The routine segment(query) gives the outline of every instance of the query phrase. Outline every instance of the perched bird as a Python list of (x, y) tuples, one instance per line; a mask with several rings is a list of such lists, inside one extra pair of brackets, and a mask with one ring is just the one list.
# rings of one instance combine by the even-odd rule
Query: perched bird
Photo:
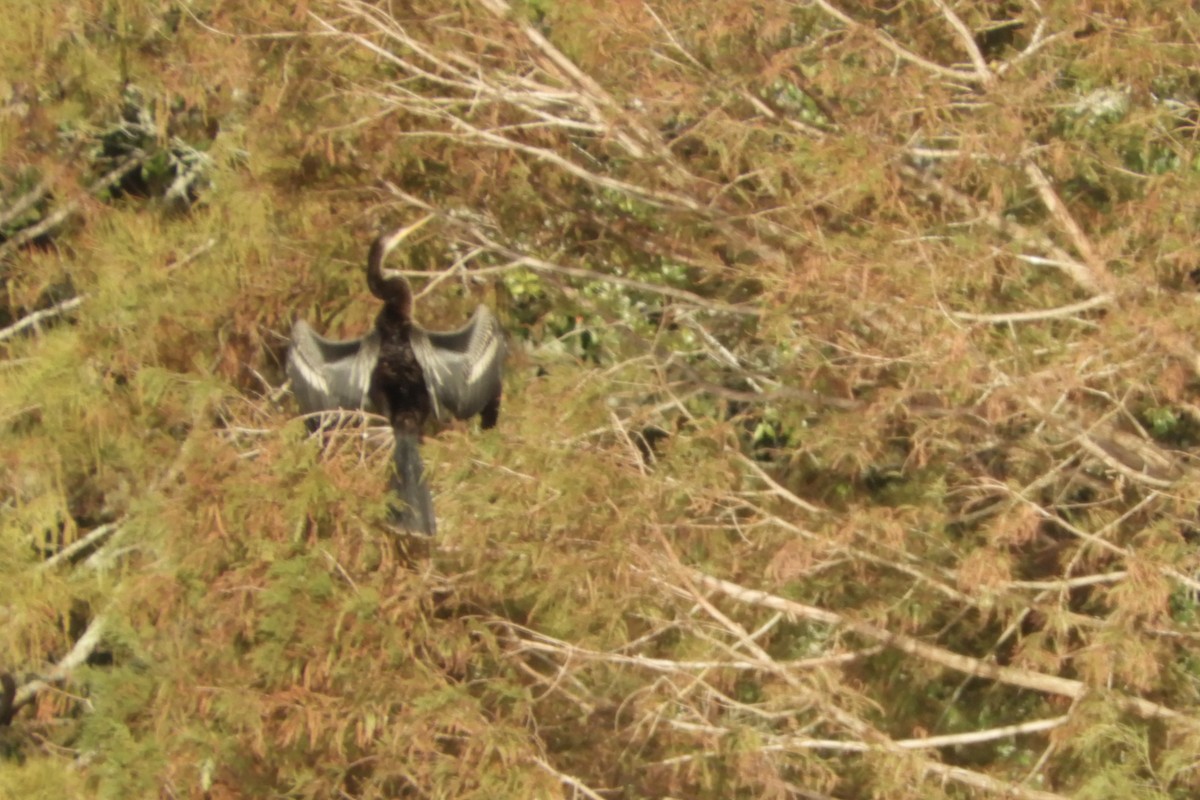
[(384, 303), (371, 332), (359, 339), (339, 341), (322, 338), (302, 319), (293, 325), (286, 368), (302, 413), (341, 409), (360, 409), (381, 414), (389, 420), (395, 435), (394, 468), (390, 484), (404, 506), (393, 510), (401, 524), (413, 532), (433, 536), (437, 526), (418, 448), (423, 424), (430, 417), (467, 419), (479, 413), (483, 429), (495, 427), (500, 409), (502, 368), (506, 349), (503, 331), (495, 315), (485, 306), (478, 306), (469, 322), (457, 331), (430, 332), (412, 322), (413, 299), (410, 284), (400, 272), (383, 267), (385, 256), (425, 220), (392, 234), (378, 237), (371, 245), (366, 268), (369, 291)]

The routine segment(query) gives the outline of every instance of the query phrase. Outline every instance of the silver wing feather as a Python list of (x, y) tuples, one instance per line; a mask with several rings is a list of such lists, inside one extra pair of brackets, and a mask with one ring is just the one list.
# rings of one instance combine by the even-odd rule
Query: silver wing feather
[(319, 335), (304, 320), (297, 320), (291, 331), (292, 346), (288, 349), (287, 370), (301, 412), (305, 414), (337, 409), (360, 409), (374, 411), (369, 396), (371, 377), (378, 358), (380, 343), (379, 336), (375, 331), (361, 338), (343, 341), (328, 339)]
[(502, 371), (506, 348), (503, 331), (496, 316), (485, 306), (479, 306), (468, 323), (460, 329), (446, 332), (435, 332), (414, 328), (411, 340), (414, 351), (423, 371), (434, 409), (439, 419), (446, 419), (447, 413), (462, 420), (480, 413), (487, 405), (500, 397), (502, 388)]

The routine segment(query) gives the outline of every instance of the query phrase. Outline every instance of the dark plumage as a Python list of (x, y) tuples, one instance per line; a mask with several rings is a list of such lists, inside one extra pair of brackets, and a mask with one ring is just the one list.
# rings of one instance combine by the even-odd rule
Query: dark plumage
[(421, 428), (430, 415), (465, 419), (479, 413), (484, 429), (495, 426), (500, 408), (502, 365), (506, 350), (502, 329), (492, 311), (481, 305), (463, 328), (447, 332), (429, 332), (412, 322), (412, 290), (403, 275), (382, 265), (387, 254), (422, 222), (373, 241), (368, 258), (367, 279), (371, 293), (384, 302), (372, 331), (360, 339), (337, 342), (317, 335), (303, 319), (294, 323), (286, 367), (302, 413), (339, 409), (363, 409), (387, 416), (395, 434), (394, 466), (391, 484), (404, 506), (396, 509), (398, 520), (410, 530), (432, 536), (436, 531), (432, 502), (419, 454)]

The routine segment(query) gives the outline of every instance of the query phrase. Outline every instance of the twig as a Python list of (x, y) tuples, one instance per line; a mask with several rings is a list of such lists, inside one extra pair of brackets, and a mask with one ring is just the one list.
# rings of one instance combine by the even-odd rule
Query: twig
[(6, 225), (44, 197), (50, 190), (50, 181), (49, 177), (43, 177), (36, 186), (16, 201), (8, 210), (0, 212), (0, 226)]
[[(82, 202), (77, 198), (66, 202), (60, 209), (33, 226), (23, 229), (4, 242), (0, 244), (0, 257), (10, 250), (18, 248), (60, 224), (69, 216), (78, 210)], [(112, 170), (88, 186), (85, 192), (89, 195), (96, 194), (121, 180), (126, 175), (145, 161), (146, 155), (139, 151), (128, 157)]]
[(540, 757), (534, 756), (531, 760), (541, 768), (561, 781), (592, 800), (606, 800), (602, 796), (582, 782), (580, 779), (562, 772), (556, 769)]
[[(535, 69), (507, 73), (490, 63), (476, 61), (459, 52), (453, 58), (443, 57), (414, 39), (388, 16), (387, 11), (355, 0), (346, 0), (341, 7), (366, 21), (398, 47), (404, 57), (364, 37), (313, 16), (329, 31), (339, 33), (414, 77), (445, 88), (450, 96), (433, 98), (409, 90), (395, 81), (374, 92), (364, 92), (382, 103), (440, 122), (447, 130), (417, 130), (403, 135), (466, 139), (527, 154), (606, 189), (629, 194), (645, 202), (670, 207), (701, 215), (715, 230), (736, 245), (754, 253), (768, 263), (786, 265), (790, 254), (766, 241), (756, 230), (751, 236), (734, 224), (724, 209), (714, 204), (722, 188), (692, 174), (663, 140), (658, 130), (641, 122), (637, 113), (610, 96), (602, 87), (549, 42), (535, 27), (520, 21), (505, 0), (480, 0), (485, 8), (526, 37), (536, 51), (521, 63), (532, 62)], [(457, 110), (465, 103), (475, 108), (484, 102), (515, 110), (532, 118), (538, 126), (582, 130), (622, 147), (634, 160), (653, 160), (654, 171), (664, 188), (625, 181), (579, 166), (551, 148), (530, 145), (506, 134), (526, 128), (530, 123), (517, 123), (481, 130)], [(762, 216), (751, 218), (774, 237), (786, 237), (793, 232)], [(535, 81), (531, 75), (544, 74), (548, 82)]]
[(971, 31), (957, 14), (942, 0), (932, 0), (956, 32), (974, 67), (980, 83), (987, 87), (995, 82), (996, 77), (989, 67), (980, 50)]
[(32, 313), (5, 328), (0, 330), (0, 341), (4, 341), (13, 337), (30, 327), (36, 326), (44, 321), (73, 310), (81, 305), (84, 298), (82, 295), (58, 303), (53, 306)]
[(882, 45), (898, 57), (940, 76), (968, 83), (982, 82), (982, 77), (976, 72), (968, 72), (946, 67), (916, 54), (899, 45), (891, 36), (880, 30), (859, 23), (826, 0), (814, 0), (817, 6), (851, 29), (865, 30)]
[(188, 265), (213, 247), (218, 240), (214, 237), (210, 237), (178, 261), (166, 267), (166, 271), (170, 272)]
[[(520, 628), (536, 639), (517, 637), (520, 649), (556, 654), (571, 659), (584, 659), (619, 664), (661, 672), (673, 673), (723, 669), (742, 671), (767, 671), (774, 672), (781, 668), (789, 670), (804, 671), (833, 666), (841, 666), (876, 654), (882, 650), (882, 646), (874, 646), (851, 652), (781, 662), (773, 660), (768, 663), (757, 660), (691, 660), (685, 661), (591, 650), (536, 632)], [(506, 624), (509, 629), (518, 630), (518, 626)]]
[(807, 502), (782, 486), (752, 460), (737, 452), (734, 456), (745, 465), (770, 487), (772, 493), (807, 512), (815, 514), (825, 514), (826, 510)]
[(1091, 271), (1094, 280), (1102, 285), (1111, 283), (1111, 279), (1087, 237), (1054, 190), (1044, 173), (1032, 160), (1027, 160), (1024, 165), (1024, 171), (1037, 191), (1043, 203), (1067, 233)]
[(1172, 487), (1181, 476), (1168, 474), (1164, 477), (1150, 474), (1144, 470), (1140, 471), (1127, 464), (1110, 451), (1114, 448), (1120, 451), (1120, 446), (1114, 442), (1110, 442), (1110, 448), (1106, 448), (1099, 443), (1086, 433), (1081, 433), (1076, 440), (1083, 449), (1115, 471), (1135, 482), (1157, 489), (1166, 489)]
[(1046, 24), (1044, 18), (1038, 22), (1028, 46), (1014, 57), (996, 68), (996, 73), (1001, 76), (1010, 69), (1031, 57), (1051, 43), (1075, 34), (1074, 30), (1059, 31), (1048, 36), (1044, 35)]
[(68, 680), (75, 669), (83, 665), (92, 654), (101, 641), (107, 621), (103, 614), (93, 619), (86, 631), (76, 642), (71, 650), (45, 677), (31, 681), (18, 688), (12, 706), (14, 711), (30, 703), (42, 692)]
[(1102, 282), (1089, 266), (1076, 260), (1046, 237), (985, 207), (973, 198), (951, 186), (941, 179), (921, 170), (902, 164), (897, 167), (900, 174), (922, 184), (980, 219), (996, 231), (1012, 237), (1016, 241), (1031, 244), (1042, 249), (1054, 258), (1046, 264), (1059, 268), (1091, 296), (1101, 296), (1111, 299), (1112, 295), (1103, 289)]
[(1123, 570), (1114, 572), (1054, 580), (1039, 581), (1031, 580), (1018, 580), (1010, 581), (1001, 585), (1009, 588), (1045, 591), (1065, 591), (1075, 588), (1105, 584), (1118, 583), (1128, 578), (1129, 573)]
[(1003, 324), (1019, 322), (1030, 322), (1069, 317), (1082, 312), (1110, 304), (1114, 297), (1106, 294), (1093, 297), (1081, 302), (1045, 310), (991, 314), (978, 314), (966, 312), (952, 312), (954, 317), (965, 321), (982, 322), (994, 324)]
[(109, 523), (97, 527), (86, 535), (46, 560), (37, 567), (37, 571), (46, 571), (52, 569), (64, 562), (72, 560), (79, 553), (91, 547), (96, 546), (114, 534), (120, 527), (115, 523)]
[[(770, 737), (762, 749), (787, 751), (805, 749), (825, 750), (843, 752), (854, 752), (887, 751), (893, 749), (910, 750), (935, 749), (994, 741), (1020, 735), (1050, 731), (1067, 724), (1070, 720), (1069, 714), (1057, 717), (1044, 719), (957, 734), (898, 740), (893, 740), (888, 748), (879, 747), (865, 742), (831, 739), (817, 739), (792, 736)], [(706, 726), (707, 732), (722, 735), (731, 734), (731, 730), (711, 730), (711, 726)], [(678, 727), (696, 727), (681, 723)]]

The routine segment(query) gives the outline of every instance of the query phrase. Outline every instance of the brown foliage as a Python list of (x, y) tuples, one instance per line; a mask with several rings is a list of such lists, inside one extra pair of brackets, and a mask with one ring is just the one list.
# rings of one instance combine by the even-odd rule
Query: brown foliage
[[(10, 4), (0, 42), (0, 267), (3, 277), (0, 521), (0, 671), (19, 677), (13, 723), (0, 734), (0, 796), (51, 784), (61, 795), (396, 797), (1188, 797), (1194, 795), (1196, 501), (1189, 454), (1197, 442), (1195, 312), (1196, 89), (1190, 3), (722, 3), (361, 3), (80, 3)], [(352, 422), (308, 435), (278, 387), (289, 322), (302, 315), (333, 335), (359, 335), (375, 312), (359, 264), (372, 230), (432, 213), (436, 219), (397, 261), (424, 288), (417, 315), (433, 327), (458, 323), (478, 301), (494, 304), (512, 332), (514, 351), (499, 430), (431, 432), (424, 446), (443, 534), (435, 543), (395, 542), (384, 521), (388, 435)]]

